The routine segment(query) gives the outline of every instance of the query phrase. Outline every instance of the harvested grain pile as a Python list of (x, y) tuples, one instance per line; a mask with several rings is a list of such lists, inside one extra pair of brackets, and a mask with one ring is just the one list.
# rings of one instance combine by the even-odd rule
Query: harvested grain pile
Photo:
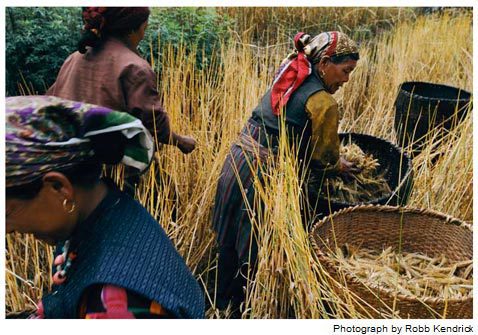
[(451, 262), (444, 255), (434, 258), (418, 253), (395, 253), (390, 247), (380, 252), (361, 249), (352, 249), (346, 245), (337, 251), (332, 259), (341, 270), (354, 275), (366, 284), (385, 288), (404, 295), (415, 296), (419, 298), (434, 297), (445, 299), (471, 297), (473, 293), (473, 281), (472, 276), (473, 264), (472, 260), (457, 262)]
[(340, 152), (340, 156), (353, 163), (361, 172), (351, 174), (350, 178), (339, 175), (325, 179), (322, 188), (322, 193), (324, 198), (328, 197), (330, 200), (345, 203), (356, 203), (367, 202), (372, 200), (381, 198), (386, 195), (392, 192), (384, 176), (384, 172), (380, 173), (378, 160), (374, 158), (371, 154), (365, 154), (358, 145), (352, 143), (345, 145), (341, 145)]

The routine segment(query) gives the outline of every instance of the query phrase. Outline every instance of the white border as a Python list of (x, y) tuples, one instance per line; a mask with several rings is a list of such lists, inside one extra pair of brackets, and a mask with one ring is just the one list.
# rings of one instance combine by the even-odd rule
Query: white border
[[(108, 333), (121, 334), (160, 333), (217, 334), (242, 334), (246, 333), (281, 334), (296, 334), (300, 333), (323, 334), (360, 334), (352, 333), (333, 332), (333, 325), (354, 326), (388, 326), (390, 331), (392, 325), (403, 327), (407, 325), (420, 326), (429, 326), (432, 330), (424, 334), (433, 334), (433, 324), (448, 326), (473, 324), (471, 320), (317, 320), (174, 320), (153, 321), (143, 320), (128, 321), (118, 320), (114, 321), (46, 320), (38, 321), (28, 320), (2, 320), (0, 327), (2, 334), (28, 334), (52, 334), (60, 332), (70, 334), (84, 334), (89, 332), (93, 334)], [(172, 6), (329, 6), (345, 6), (356, 7), (369, 6), (374, 7), (461, 6), (474, 7), (473, 38), (473, 45), (475, 50), (477, 43), (477, 2), (469, 0), (463, 1), (387, 1), (363, 1), (343, 0), (339, 2), (314, 1), (304, 2), (291, 1), (241, 0), (231, 1), (185, 0), (178, 2), (167, 0), (147, 1), (134, 1), (134, 5), (144, 5), (159, 7)], [(3, 51), (0, 58), (0, 67), (5, 70), (5, 6), (66, 6), (103, 5), (124, 6), (133, 5), (130, 1), (123, 0), (94, 2), (90, 1), (64, 1), (52, 0), (46, 1), (4, 0), (1, 5), (0, 22), (2, 21), (0, 47)], [(3, 319), (5, 311), (5, 271), (0, 271), (1, 284), (0, 317)], [(0, 263), (5, 269), (5, 238), (1, 238), (1, 256)], [(475, 315), (474, 326), (474, 333), (478, 333), (478, 323), (476, 322), (478, 311), (477, 295), (475, 294), (474, 305)], [(473, 71), (473, 90), (474, 96), (478, 85), (476, 70), (474, 66)], [(0, 182), (4, 190), (5, 170), (1, 169)], [(0, 89), (5, 93), (4, 72), (0, 80)], [(474, 146), (474, 172), (478, 167), (476, 150)], [(0, 165), (5, 166), (5, 155), (0, 155)], [(0, 152), (5, 152), (4, 141), (0, 141)], [(474, 223), (477, 215), (478, 205), (474, 204)], [(478, 192), (478, 185), (473, 185), (474, 195)], [(1, 192), (1, 198), (4, 207), (5, 192)], [(3, 121), (0, 128), (3, 136), (5, 130)], [(5, 107), (5, 98), (2, 93), (1, 102)], [(474, 265), (477, 270), (478, 261), (475, 256)], [(473, 114), (473, 123), (477, 121), (476, 113)], [(474, 233), (474, 247), (478, 239)], [(381, 334), (398, 334), (389, 331)], [(474, 130), (473, 138), (476, 138), (476, 130)], [(473, 254), (476, 256), (476, 246)]]

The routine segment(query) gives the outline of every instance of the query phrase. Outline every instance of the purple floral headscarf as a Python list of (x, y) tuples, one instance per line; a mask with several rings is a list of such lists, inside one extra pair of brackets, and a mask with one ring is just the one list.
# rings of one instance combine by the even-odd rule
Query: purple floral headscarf
[(6, 188), (10, 187), (27, 184), (42, 176), (45, 172), (68, 168), (85, 161), (92, 160), (95, 155), (90, 139), (92, 136), (116, 132), (120, 132), (127, 138), (127, 142), (122, 161), (126, 165), (136, 168), (140, 173), (148, 167), (153, 155), (154, 147), (153, 139), (140, 120), (126, 113), (116, 111), (100, 106), (67, 100), (50, 96), (18, 96), (6, 98)]

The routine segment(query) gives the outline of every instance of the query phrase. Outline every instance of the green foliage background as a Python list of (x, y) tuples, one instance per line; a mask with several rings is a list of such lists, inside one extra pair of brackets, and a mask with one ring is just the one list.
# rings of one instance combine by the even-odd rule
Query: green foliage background
[(37, 93), (42, 93), (54, 82), (56, 75), (64, 60), (76, 47), (81, 27), (81, 9), (77, 7), (57, 7), (53, 8), (37, 7), (8, 7), (5, 12), (6, 16), (6, 95), (16, 95), (21, 93), (17, 85), (23, 82), (22, 75), (30, 87)]
[[(212, 55), (219, 56), (218, 44), (233, 37), (236, 42), (247, 41), (258, 46), (273, 44), (292, 44), (292, 38), (299, 31), (304, 31), (312, 35), (329, 30), (339, 30), (348, 34), (358, 42), (369, 41), (378, 35), (394, 26), (396, 22), (403, 22), (435, 8), (405, 8), (379, 7), (375, 8), (359, 7), (355, 8), (341, 7), (152, 7), (146, 36), (139, 46), (140, 53), (148, 60), (152, 57), (156, 60), (154, 70), (161, 76), (160, 66), (164, 47), (171, 45), (175, 48), (180, 44), (185, 44), (189, 51), (196, 54), (197, 67), (208, 66)], [(69, 54), (75, 51), (82, 27), (81, 7), (6, 7), (6, 95), (31, 94), (43, 94), (54, 81), (63, 62)]]
[[(23, 94), (27, 87), (30, 93), (41, 94), (53, 83), (62, 64), (69, 54), (75, 51), (80, 35), (82, 24), (80, 7), (6, 7), (6, 96)], [(220, 15), (215, 8), (186, 7), (153, 8), (145, 38), (138, 48), (145, 58), (150, 59), (150, 48), (161, 55), (161, 48), (170, 43), (174, 46), (183, 43), (191, 46), (191, 51), (200, 50), (197, 54), (197, 60), (199, 65), (208, 64), (208, 60), (219, 42), (229, 36), (227, 28), (232, 21), (225, 15)], [(153, 54), (156, 59), (158, 54)], [(156, 71), (162, 70), (156, 67)]]
[[(198, 66), (207, 65), (212, 54), (217, 52), (217, 47), (221, 41), (230, 38), (228, 27), (232, 25), (233, 20), (226, 15), (222, 15), (217, 12), (216, 8), (193, 7), (174, 7), (170, 8), (153, 8), (144, 40), (140, 44), (139, 49), (146, 59), (150, 59), (150, 50), (156, 52), (159, 50), (159, 55), (155, 54), (153, 58), (160, 59), (162, 55), (161, 49), (169, 43), (174, 47), (183, 44), (190, 46), (189, 50), (196, 53)], [(161, 62), (157, 62), (158, 67)], [(161, 71), (158, 68), (154, 70)]]

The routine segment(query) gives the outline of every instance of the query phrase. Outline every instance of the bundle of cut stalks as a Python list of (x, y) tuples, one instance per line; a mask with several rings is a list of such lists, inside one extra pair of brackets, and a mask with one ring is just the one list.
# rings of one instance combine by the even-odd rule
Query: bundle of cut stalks
[(390, 247), (380, 252), (363, 249), (354, 249), (345, 245), (341, 249), (337, 249), (336, 253), (332, 259), (340, 270), (351, 273), (365, 283), (385, 288), (404, 295), (415, 296), (419, 298), (432, 297), (447, 299), (454, 298), (462, 298), (472, 296), (473, 292), (472, 280), (473, 261), (469, 260), (457, 262), (452, 262), (443, 255), (434, 258), (418, 253), (396, 253)]
[(327, 197), (331, 200), (346, 203), (354, 203), (367, 202), (372, 200), (381, 198), (386, 195), (392, 193), (383, 173), (378, 173), (380, 165), (377, 160), (370, 154), (365, 154), (358, 145), (352, 143), (345, 145), (341, 145), (340, 150), (340, 156), (352, 163), (361, 171), (357, 173), (352, 173), (350, 177), (344, 178), (341, 174), (333, 177), (325, 179), (322, 188), (323, 197)]

